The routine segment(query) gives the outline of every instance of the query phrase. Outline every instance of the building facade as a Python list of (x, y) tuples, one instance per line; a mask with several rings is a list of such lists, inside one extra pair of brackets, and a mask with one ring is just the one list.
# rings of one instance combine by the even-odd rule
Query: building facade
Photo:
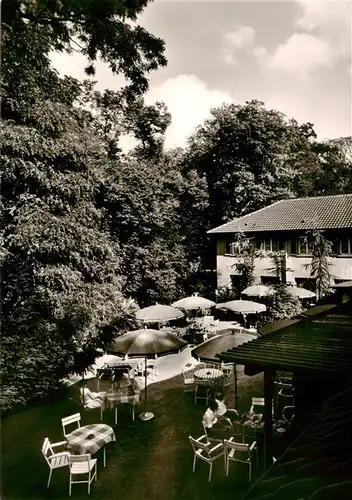
[(329, 265), (332, 285), (352, 279), (352, 194), (327, 196), (283, 200), (220, 226), (209, 231), (217, 240), (217, 286), (231, 288), (240, 275), (236, 268), (236, 264), (241, 260), (235, 241), (240, 237), (248, 241), (253, 250), (262, 250), (260, 257), (255, 258), (255, 277), (264, 284), (273, 284), (279, 281), (273, 268), (273, 262), (271, 258), (265, 255), (278, 251), (286, 253), (286, 282), (311, 288), (315, 286), (310, 277), (311, 249), (305, 239), (308, 230), (317, 229), (324, 231), (324, 235), (332, 244), (332, 251), (329, 260)]

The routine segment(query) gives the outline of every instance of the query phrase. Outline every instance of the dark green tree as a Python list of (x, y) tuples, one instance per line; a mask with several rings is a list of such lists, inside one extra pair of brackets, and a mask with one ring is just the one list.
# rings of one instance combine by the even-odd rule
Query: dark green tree
[[(33, 55), (33, 33), (37, 44), (39, 36), (46, 42), (38, 51), (42, 60), (52, 50), (71, 53), (73, 51), (83, 54), (87, 59), (86, 73), (94, 76), (96, 60), (100, 59), (108, 64), (113, 73), (124, 75), (130, 83), (130, 89), (133, 94), (145, 92), (148, 88), (146, 73), (166, 65), (164, 41), (152, 35), (136, 23), (137, 17), (148, 4), (150, 0), (93, 0), (89, 1), (71, 0), (54, 1), (48, 0), (19, 1), (15, 0), (2, 0), (2, 12), (3, 56), (6, 60), (8, 49), (11, 56), (15, 47), (18, 56)], [(22, 71), (21, 67), (13, 66), (13, 72)], [(30, 66), (30, 60), (26, 63)]]
[(300, 171), (302, 175), (297, 176), (295, 188), (299, 196), (330, 195), (348, 193), (352, 192), (352, 137), (345, 137), (323, 142), (313, 141), (310, 154), (307, 158), (306, 164)]
[(1, 176), (2, 224), (0, 233), (2, 276), (2, 369), (3, 407), (11, 406), (15, 402), (24, 402), (33, 397), (39, 397), (60, 386), (60, 382), (65, 376), (91, 365), (97, 355), (97, 347), (104, 348), (106, 344), (118, 331), (122, 332), (135, 324), (133, 307), (125, 301), (122, 290), (124, 286), (119, 244), (111, 238), (105, 225), (104, 212), (96, 203), (96, 196), (107, 161), (106, 149), (91, 125), (84, 125), (85, 117), (78, 108), (52, 101), (43, 101), (38, 109), (33, 108), (31, 116), (32, 125), (21, 125), (5, 120), (1, 130)]
[(208, 223), (210, 228), (263, 207), (277, 200), (294, 195), (293, 186), (298, 167), (304, 164), (306, 153), (310, 148), (310, 139), (315, 136), (311, 124), (298, 125), (296, 121), (287, 119), (282, 113), (272, 110), (267, 110), (262, 102), (252, 101), (242, 105), (226, 104), (219, 108), (212, 110), (212, 114), (190, 139), (188, 149), (188, 165), (197, 170), (200, 175), (206, 177), (209, 200)]

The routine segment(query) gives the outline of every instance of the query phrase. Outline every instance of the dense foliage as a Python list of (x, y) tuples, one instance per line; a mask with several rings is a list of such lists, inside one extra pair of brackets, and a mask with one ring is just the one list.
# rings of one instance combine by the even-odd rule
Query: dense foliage
[[(317, 142), (311, 123), (300, 125), (276, 111), (266, 109), (263, 103), (254, 101), (242, 105), (225, 105), (213, 111), (211, 116), (192, 136), (186, 149), (164, 150), (164, 136), (172, 117), (163, 103), (145, 104), (142, 93), (147, 89), (147, 72), (165, 64), (163, 42), (131, 22), (148, 2), (115, 0), (80, 2), (76, 0), (20, 2), (4, 0), (2, 4), (2, 108), (0, 192), (3, 222), (0, 233), (0, 257), (2, 268), (2, 297), (1, 402), (3, 409), (44, 396), (60, 386), (60, 381), (74, 372), (83, 372), (113, 337), (136, 326), (135, 308), (157, 302), (168, 303), (194, 291), (207, 292), (207, 270), (214, 268), (215, 252), (206, 230), (283, 197), (352, 190), (350, 143), (348, 139), (321, 144)], [(94, 73), (94, 63), (100, 58), (109, 63), (113, 72), (122, 73), (128, 80), (128, 86), (118, 91), (96, 92), (92, 81), (81, 82), (69, 77), (61, 78), (51, 66), (49, 56), (51, 50), (68, 51), (77, 50), (88, 58), (88, 74)], [(243, 288), (253, 282), (253, 251), (247, 246), (243, 251)], [(281, 289), (274, 300), (275, 310), (289, 309), (288, 314), (294, 313), (298, 304)], [(128, 132), (137, 140), (137, 146), (126, 155), (120, 147), (120, 137)]]

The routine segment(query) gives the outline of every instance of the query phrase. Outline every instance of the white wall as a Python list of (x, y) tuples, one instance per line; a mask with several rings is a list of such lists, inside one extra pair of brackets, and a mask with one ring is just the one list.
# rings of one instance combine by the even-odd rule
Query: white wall
[[(231, 285), (230, 275), (237, 274), (235, 267), (239, 257), (227, 255), (218, 255), (217, 257), (218, 287), (230, 287)], [(310, 270), (304, 268), (304, 264), (310, 264), (311, 258), (307, 257), (287, 256), (287, 269), (293, 269), (287, 272), (287, 282), (294, 282), (295, 277), (302, 278), (309, 278)], [(352, 280), (352, 257), (332, 257), (329, 259), (331, 263), (330, 271), (334, 279)], [(263, 275), (275, 275), (275, 273), (268, 270), (273, 267), (272, 259), (267, 258), (255, 259), (255, 275), (259, 277)]]

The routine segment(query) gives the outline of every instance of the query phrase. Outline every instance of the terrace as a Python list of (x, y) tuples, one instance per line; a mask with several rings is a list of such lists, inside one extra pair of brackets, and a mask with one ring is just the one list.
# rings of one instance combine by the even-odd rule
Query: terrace
[[(199, 437), (203, 433), (201, 419), (206, 407), (204, 403), (195, 404), (192, 394), (183, 394), (183, 375), (174, 375), (187, 360), (185, 352), (173, 356), (181, 362), (178, 370), (174, 361), (171, 378), (154, 382), (148, 389), (148, 409), (156, 415), (150, 422), (133, 421), (125, 406), (119, 406), (116, 426), (114, 420), (114, 411), (104, 411), (104, 422), (114, 428), (117, 442), (107, 445), (107, 467), (103, 468), (101, 451), (97, 452), (98, 464), (98, 480), (92, 487), (90, 497), (104, 499), (119, 498), (123, 500), (138, 498), (169, 499), (204, 499), (235, 494), (239, 498), (258, 499), (266, 495), (270, 498), (284, 498), (276, 493), (290, 483), (290, 496), (284, 491), (285, 498), (308, 498), (317, 491), (344, 482), (344, 496), (348, 497), (351, 477), (349, 441), (347, 437), (351, 423), (350, 389), (340, 396), (334, 397), (339, 390), (351, 377), (351, 335), (352, 331), (350, 303), (334, 307), (324, 307), (310, 312), (300, 321), (285, 322), (277, 329), (274, 324), (262, 328), (273, 332), (220, 355), (226, 360), (247, 366), (244, 370), (237, 367), (239, 396), (237, 408), (241, 413), (248, 412), (252, 398), (266, 395), (265, 441), (259, 440), (260, 461), (258, 467), (254, 466), (252, 482), (248, 482), (247, 466), (239, 463), (231, 464), (229, 477), (225, 477), (223, 459), (215, 463), (211, 483), (208, 482), (208, 466), (200, 462), (192, 473), (193, 453), (187, 436)], [(47, 435), (53, 441), (62, 441), (61, 418), (79, 411), (82, 416), (82, 425), (100, 421), (100, 412), (96, 410), (85, 411), (80, 403), (78, 386), (74, 384), (63, 392), (60, 398), (3, 418), (2, 429), (2, 498), (12, 500), (52, 498), (64, 498), (68, 496), (68, 469), (59, 469), (54, 472), (50, 489), (46, 490), (48, 468), (40, 453), (40, 446)], [(268, 408), (273, 392), (271, 376), (261, 374), (268, 370), (290, 370), (296, 374), (295, 389), (303, 388), (296, 375), (301, 374), (301, 381), (305, 386), (315, 372), (319, 374), (307, 392), (295, 401), (296, 422), (282, 435), (271, 435), (268, 424), (271, 420), (271, 412)], [(73, 488), (73, 497), (87, 497), (86, 485), (78, 485)], [(233, 384), (228, 390), (227, 400), (235, 401)], [(97, 379), (88, 380), (91, 390), (97, 390)], [(271, 467), (270, 460), (273, 453), (278, 461)], [(314, 403), (308, 412), (307, 395)], [(311, 426), (296, 441), (309, 422)], [(315, 446), (323, 452), (314, 454)], [(331, 372), (324, 373), (326, 366)], [(100, 380), (102, 390), (105, 382)], [(303, 372), (310, 374), (308, 379)]]

